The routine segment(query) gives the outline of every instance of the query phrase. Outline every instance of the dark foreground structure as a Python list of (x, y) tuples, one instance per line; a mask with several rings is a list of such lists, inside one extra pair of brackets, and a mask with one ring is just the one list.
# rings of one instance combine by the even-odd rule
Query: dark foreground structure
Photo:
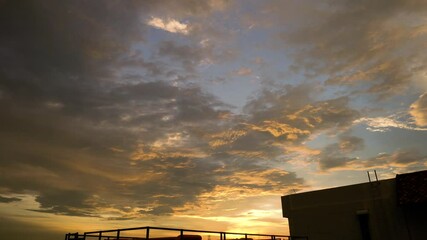
[(181, 229), (172, 228), (154, 227), (147, 226), (147, 227), (126, 228), (120, 229), (105, 230), (86, 232), (82, 234), (76, 233), (69, 233), (65, 235), (65, 240), (225, 240), (229, 239), (248, 240), (308, 240), (308, 237), (299, 236), (279, 235), (263, 234), (241, 233), (210, 231), (203, 230)]
[(397, 175), (395, 179), (382, 180), (347, 186), (283, 196), (282, 203), (283, 216), (289, 219), (290, 234), (307, 236), (311, 240), (415, 240), (427, 240), (427, 171), (421, 171), (412, 173)]

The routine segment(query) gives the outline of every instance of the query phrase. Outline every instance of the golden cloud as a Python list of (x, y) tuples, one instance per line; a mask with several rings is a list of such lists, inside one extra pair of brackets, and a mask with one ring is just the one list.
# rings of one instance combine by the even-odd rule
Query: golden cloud
[(415, 121), (416, 124), (421, 127), (426, 127), (427, 125), (427, 93), (423, 93), (410, 107), (410, 113), (413, 117)]

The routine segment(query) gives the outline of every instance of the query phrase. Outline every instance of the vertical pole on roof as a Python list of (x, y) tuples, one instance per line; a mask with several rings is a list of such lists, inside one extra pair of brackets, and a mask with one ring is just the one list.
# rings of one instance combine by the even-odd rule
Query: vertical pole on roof
[(375, 175), (376, 179), (377, 183), (378, 181), (378, 179), (376, 170), (374, 170)]
[(369, 182), (371, 182), (371, 180), (370, 176), (369, 171), (367, 171), (367, 175), (368, 175)]

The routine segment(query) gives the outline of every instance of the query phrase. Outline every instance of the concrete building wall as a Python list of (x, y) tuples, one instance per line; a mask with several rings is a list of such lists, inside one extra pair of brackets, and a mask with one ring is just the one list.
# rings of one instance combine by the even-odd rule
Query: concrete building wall
[(395, 178), (376, 182), (360, 184), (336, 188), (322, 190), (290, 195), (282, 197), (282, 202), (283, 216), (288, 218), (291, 235), (297, 235), (308, 236), (310, 240), (338, 240), (342, 239), (349, 240), (423, 240), (427, 239), (427, 209), (426, 204), (421, 204), (401, 206), (397, 203), (396, 186)]

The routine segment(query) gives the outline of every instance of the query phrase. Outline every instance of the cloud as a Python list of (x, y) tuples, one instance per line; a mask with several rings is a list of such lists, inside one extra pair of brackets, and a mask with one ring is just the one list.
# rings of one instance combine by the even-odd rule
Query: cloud
[[(219, 154), (220, 158), (234, 157), (243, 161), (251, 161), (255, 162), (263, 161), (280, 162), (284, 161), (294, 163), (295, 159), (305, 155), (304, 159), (310, 159), (319, 154), (319, 150), (311, 150), (303, 144), (312, 137), (322, 132), (334, 134), (339, 134), (346, 131), (361, 114), (348, 106), (349, 100), (346, 96), (332, 99), (317, 101), (310, 97), (312, 88), (302, 85), (292, 86), (286, 86), (281, 89), (269, 90), (265, 89), (245, 105), (245, 115), (233, 118), (227, 130), (216, 134), (209, 135), (210, 139), (209, 143), (214, 153)], [(329, 157), (338, 151), (345, 153), (358, 150), (363, 145), (363, 141), (354, 137), (341, 136), (341, 143), (336, 145), (337, 151), (324, 155)], [(297, 157), (295, 151), (304, 151)]]
[(252, 74), (252, 69), (250, 68), (243, 67), (239, 69), (234, 71), (234, 74), (238, 76), (248, 76)]
[(356, 151), (364, 149), (364, 143), (363, 139), (353, 136), (344, 135), (339, 137), (339, 142), (331, 144), (322, 149), (321, 153), (317, 156), (319, 160), (319, 167), (321, 171), (325, 171), (336, 168), (340, 168), (347, 165), (349, 162), (354, 161), (358, 159), (357, 157), (348, 157), (348, 155)]
[(228, 190), (230, 191), (234, 190), (240, 192), (241, 197), (246, 196), (244, 195), (252, 196), (256, 194), (255, 191), (262, 195), (278, 193), (277, 194), (283, 193), (283, 191), (288, 191), (292, 188), (297, 188), (299, 189), (304, 187), (304, 183), (303, 179), (297, 177), (295, 173), (291, 173), (283, 170), (277, 169), (269, 169), (255, 168), (257, 169), (250, 170), (236, 171), (231, 175), (226, 177), (227, 181), (230, 181), (232, 188)]
[[(424, 169), (427, 161), (427, 156), (423, 155), (415, 149), (399, 149), (392, 153), (380, 153), (376, 156), (371, 158), (365, 159), (355, 158), (351, 158), (343, 156), (333, 159), (329, 162), (327, 164), (323, 164), (322, 170), (332, 171), (351, 170), (370, 170), (374, 169), (379, 170), (379, 169), (385, 172), (392, 170), (398, 173), (402, 173), (418, 169)], [(325, 159), (325, 163), (330, 160)]]
[(160, 18), (154, 17), (152, 17), (147, 23), (148, 25), (168, 32), (184, 34), (185, 35), (189, 33), (189, 32), (190, 26), (189, 28), (188, 24), (182, 23), (174, 19), (170, 19), (164, 20)]
[[(0, 189), (7, 193), (32, 194), (40, 205), (35, 211), (64, 215), (101, 217), (112, 209), (127, 218), (140, 216), (139, 209), (155, 209), (156, 215), (166, 211), (156, 207), (165, 206), (171, 209), (196, 201), (199, 195), (212, 189), (219, 184), (213, 173), (221, 166), (212, 159), (206, 160), (206, 156), (209, 152), (209, 144), (204, 131), (215, 132), (222, 129), (221, 124), (225, 115), (229, 114), (229, 107), (201, 89), (198, 85), (183, 84), (178, 86), (168, 80), (175, 67), (165, 63), (173, 58), (191, 64), (201, 61), (212, 52), (204, 48), (193, 49), (185, 45), (160, 44), (151, 52), (155, 55), (147, 61), (144, 54), (133, 49), (134, 44), (140, 44), (145, 37), (146, 25), (141, 25), (139, 19), (149, 11), (156, 12), (158, 7), (154, 2), (117, 4), (109, 0), (103, 4), (84, 2), (69, 2), (61, 5), (54, 1), (42, 3), (30, 2), (22, 4), (11, 1), (2, 3), (0, 12), (4, 20), (0, 24), (1, 59), (10, 59), (2, 62), (0, 89), (1, 93), (0, 142)], [(169, 14), (185, 15), (194, 12), (208, 14), (210, 9), (201, 7), (197, 3), (181, 2)], [(135, 161), (130, 158), (143, 159), (142, 154), (147, 152), (161, 157), (149, 157), (154, 161)], [(168, 60), (158, 56), (159, 52), (168, 56)], [(183, 141), (182, 149), (173, 145)], [(187, 71), (180, 65), (178, 73)], [(15, 200), (3, 197), (2, 202)], [(135, 76), (131, 80), (121, 76)], [(207, 178), (204, 172), (212, 172)], [(127, 210), (122, 206), (129, 206), (131, 210)]]
[(174, 212), (172, 208), (167, 206), (159, 206), (154, 208), (150, 210), (140, 210), (140, 213), (144, 214), (159, 215), (170, 215)]
[(408, 171), (404, 169), (408, 169), (414, 165), (425, 165), (427, 160), (427, 156), (423, 155), (415, 149), (401, 149), (397, 150), (391, 154), (385, 153), (381, 153), (374, 157), (369, 159), (363, 160), (354, 161), (349, 164), (350, 168), (379, 169), (383, 169), (392, 167), (396, 168), (401, 169), (400, 172)]
[(0, 203), (8, 203), (20, 201), (22, 200), (20, 198), (12, 197), (8, 197), (0, 196)]
[(427, 93), (423, 93), (410, 107), (410, 111), (409, 112), (413, 117), (417, 126), (422, 127), (427, 127)]
[[(401, 93), (411, 85), (420, 72), (426, 72), (425, 56), (422, 52), (426, 38), (424, 16), (427, 10), (427, 4), (421, 0), (408, 2), (397, 1), (392, 3), (385, 1), (377, 1), (373, 2), (365, 1), (331, 1), (327, 3), (295, 4), (290, 5), (286, 8), (285, 3), (278, 3), (272, 6), (265, 6), (274, 20), (281, 19), (289, 24), (285, 26), (281, 36), (285, 43), (297, 49), (293, 54), (294, 60), (293, 67), (302, 69), (309, 76), (313, 77), (323, 75), (327, 78), (326, 85), (351, 86), (353, 92), (356, 85), (360, 90), (355, 92), (371, 94), (376, 97), (383, 98)], [(281, 9), (286, 9), (290, 12), (284, 15)]]
[[(395, 114), (384, 117), (363, 117), (358, 119), (353, 122), (356, 124), (364, 124), (368, 125), (367, 130), (374, 132), (385, 132), (390, 131), (390, 128), (394, 128), (410, 130), (417, 131), (427, 131), (427, 128), (418, 127), (410, 120), (406, 114)], [(411, 109), (411, 114), (417, 114), (417, 112)]]

